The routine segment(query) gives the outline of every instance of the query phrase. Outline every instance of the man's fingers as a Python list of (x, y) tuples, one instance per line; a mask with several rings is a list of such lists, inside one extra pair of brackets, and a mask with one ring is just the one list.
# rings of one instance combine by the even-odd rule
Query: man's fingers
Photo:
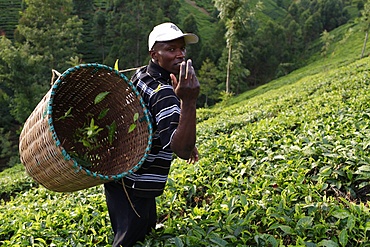
[(187, 70), (185, 61), (184, 60), (181, 64), (180, 69), (180, 74), (179, 78), (180, 76), (179, 80), (181, 81), (180, 77), (181, 78), (187, 79), (185, 78), (187, 77), (186, 72)]
[(189, 67), (191, 69), (192, 64), (190, 59), (188, 59), (186, 65), (186, 72), (185, 79), (187, 79), (189, 74)]
[(190, 59), (188, 59), (186, 65), (186, 74), (185, 79), (187, 79), (190, 75), (190, 79), (192, 79), (193, 76), (192, 76), (194, 72), (194, 70), (192, 66), (192, 60)]

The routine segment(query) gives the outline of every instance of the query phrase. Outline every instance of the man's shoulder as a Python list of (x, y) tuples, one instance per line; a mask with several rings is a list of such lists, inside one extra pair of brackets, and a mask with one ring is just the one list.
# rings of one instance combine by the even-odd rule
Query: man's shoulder
[(138, 71), (135, 74), (132, 78), (132, 82), (138, 87), (143, 87), (143, 86), (151, 88), (154, 90), (155, 89), (161, 88), (162, 89), (167, 88), (171, 88), (172, 90), (172, 86), (162, 77), (158, 75), (154, 75), (150, 73), (145, 69), (147, 68), (143, 68)]
[(149, 66), (144, 66), (139, 68), (138, 68), (135, 72), (133, 76), (131, 77), (131, 81), (135, 83), (143, 77), (146, 76), (147, 67)]

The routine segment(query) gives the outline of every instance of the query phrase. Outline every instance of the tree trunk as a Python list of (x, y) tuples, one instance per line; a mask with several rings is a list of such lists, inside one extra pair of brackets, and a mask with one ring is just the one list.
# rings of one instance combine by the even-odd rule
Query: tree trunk
[(230, 91), (230, 81), (229, 83), (230, 76), (230, 72), (231, 56), (232, 46), (230, 43), (228, 57), (227, 68), (226, 83), (226, 93), (229, 93)]
[(361, 58), (363, 58), (365, 51), (366, 45), (368, 38), (368, 31), (366, 31), (365, 38), (362, 51), (361, 56)]

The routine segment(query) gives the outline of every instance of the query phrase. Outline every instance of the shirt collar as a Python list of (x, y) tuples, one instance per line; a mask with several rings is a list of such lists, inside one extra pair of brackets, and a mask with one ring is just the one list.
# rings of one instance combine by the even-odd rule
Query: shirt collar
[(148, 67), (147, 66), (147, 71), (153, 78), (158, 79), (162, 78), (167, 84), (171, 84), (171, 81), (170, 74), (172, 74), (157, 64), (150, 60)]

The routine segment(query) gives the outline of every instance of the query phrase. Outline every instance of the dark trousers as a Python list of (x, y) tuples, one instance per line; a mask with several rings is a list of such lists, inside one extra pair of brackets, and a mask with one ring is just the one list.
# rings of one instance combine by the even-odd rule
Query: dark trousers
[(156, 206), (155, 197), (151, 198), (135, 197), (130, 189), (126, 189), (132, 204), (136, 212), (133, 209), (129, 201), (121, 183), (114, 182), (110, 182), (105, 184), (104, 183), (106, 199), (109, 215), (114, 233), (114, 241), (112, 247), (120, 247), (118, 246), (128, 247), (132, 246), (139, 241), (144, 241), (146, 235), (151, 232), (151, 230), (155, 228), (157, 215), (156, 212)]

